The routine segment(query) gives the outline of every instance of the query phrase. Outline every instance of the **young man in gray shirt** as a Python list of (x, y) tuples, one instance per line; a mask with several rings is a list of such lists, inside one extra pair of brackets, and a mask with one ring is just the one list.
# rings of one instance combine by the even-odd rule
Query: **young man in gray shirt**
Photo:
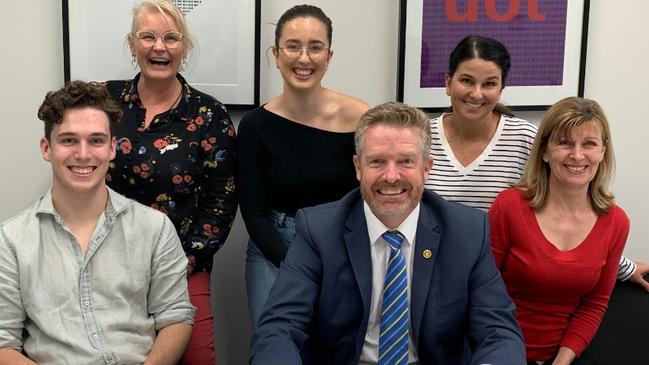
[(58, 91), (48, 93), (38, 112), (38, 117), (45, 122), (45, 134), (39, 144), (43, 158), (51, 164), (53, 173), (52, 187), (32, 207), (3, 223), (0, 228), (0, 364), (176, 364), (190, 339), (195, 309), (188, 300), (186, 277), (187, 261), (173, 226), (165, 215), (119, 195), (105, 186), (105, 176), (110, 160), (115, 156), (116, 140), (112, 132), (122, 113), (102, 85), (75, 81)]

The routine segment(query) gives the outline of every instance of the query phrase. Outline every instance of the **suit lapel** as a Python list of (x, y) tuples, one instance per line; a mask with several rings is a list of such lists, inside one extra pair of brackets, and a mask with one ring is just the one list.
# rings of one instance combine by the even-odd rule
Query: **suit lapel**
[(357, 340), (357, 349), (362, 348), (368, 321), (370, 307), (372, 288), (372, 276), (371, 253), (366, 221), (363, 210), (363, 200), (359, 199), (357, 203), (354, 205), (346, 222), (346, 231), (344, 235), (344, 239), (347, 252), (361, 296), (364, 310), (363, 315), (363, 321), (359, 333), (363, 333)]
[(424, 199), (422, 199), (418, 224), (417, 226), (415, 247), (412, 253), (413, 257), (413, 274), (411, 280), (411, 301), (410, 305), (413, 337), (417, 345), (421, 322), (429, 293), (434, 265), (436, 261), (440, 242), (440, 227), (431, 207)]

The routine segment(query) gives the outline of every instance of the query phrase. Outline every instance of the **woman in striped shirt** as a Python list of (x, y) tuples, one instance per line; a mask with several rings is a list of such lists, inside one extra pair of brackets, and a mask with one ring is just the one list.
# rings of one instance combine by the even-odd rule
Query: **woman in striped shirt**
[[(500, 103), (500, 97), (511, 65), (510, 56), (505, 46), (495, 39), (473, 35), (462, 39), (451, 53), (449, 59), (449, 69), (445, 77), (446, 92), (451, 101), (451, 111), (431, 120), (432, 145), (431, 152), (434, 162), (425, 186), (447, 199), (487, 211), (500, 192), (519, 182), (530, 153), (537, 129), (532, 123), (515, 117), (507, 107)], [(618, 280), (630, 279), (649, 291), (649, 284), (643, 279), (643, 275), (649, 273), (649, 266), (640, 262), (636, 263), (622, 256), (618, 271)]]

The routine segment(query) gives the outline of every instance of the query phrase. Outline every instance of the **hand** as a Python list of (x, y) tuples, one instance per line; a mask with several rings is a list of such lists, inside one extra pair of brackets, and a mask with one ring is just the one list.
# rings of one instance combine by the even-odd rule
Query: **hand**
[(195, 257), (192, 255), (188, 255), (190, 256), (187, 256), (188, 261), (187, 268), (187, 277), (188, 277), (193, 274), (193, 273), (195, 269)]
[(552, 365), (570, 365), (576, 357), (576, 353), (567, 347), (563, 347), (562, 345), (559, 350), (555, 359)]
[(641, 286), (645, 291), (649, 292), (649, 283), (644, 278), (645, 275), (649, 273), (649, 265), (642, 262), (636, 261), (636, 270), (633, 275), (629, 278), (629, 282), (630, 281)]

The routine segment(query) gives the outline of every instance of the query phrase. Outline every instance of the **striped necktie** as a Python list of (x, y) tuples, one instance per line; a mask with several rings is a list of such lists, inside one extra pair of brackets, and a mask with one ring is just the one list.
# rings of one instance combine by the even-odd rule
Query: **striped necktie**
[(407, 281), (406, 265), (404, 256), (400, 249), (404, 237), (397, 231), (387, 231), (382, 236), (389, 246), (390, 252), (384, 287), (380, 326), (379, 349), (379, 365), (399, 365), (408, 363), (409, 324)]

